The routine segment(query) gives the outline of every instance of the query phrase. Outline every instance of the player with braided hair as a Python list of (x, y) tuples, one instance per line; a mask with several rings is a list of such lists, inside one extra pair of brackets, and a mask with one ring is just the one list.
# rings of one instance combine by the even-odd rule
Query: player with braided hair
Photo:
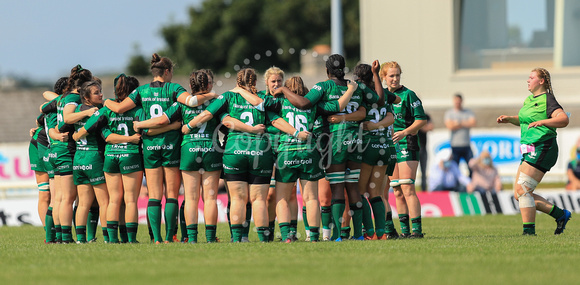
[[(329, 164), (326, 168), (326, 177), (330, 183), (332, 195), (332, 215), (334, 219), (335, 229), (340, 229), (343, 214), (346, 208), (345, 191), (345, 186), (353, 216), (354, 239), (364, 239), (362, 232), (362, 205), (358, 185), (361, 157), (360, 145), (362, 138), (359, 137), (359, 124), (355, 121), (342, 121), (331, 124), (324, 118), (323, 123), (327, 126), (330, 139), (331, 150), (321, 152), (323, 157), (328, 156)], [(328, 80), (317, 84), (303, 97), (292, 92), (287, 88), (280, 88), (290, 103), (300, 109), (306, 109), (316, 104), (323, 104), (330, 101), (337, 101), (347, 88), (347, 81), (344, 77), (345, 60), (340, 54), (332, 54), (326, 62)], [(351, 114), (363, 108), (363, 104), (369, 105), (375, 103), (384, 105), (384, 97), (380, 97), (372, 90), (363, 84), (358, 84), (358, 88), (344, 107), (335, 111), (340, 115)], [(364, 119), (364, 111), (359, 119)], [(337, 242), (343, 240), (339, 238)]]
[[(259, 238), (261, 242), (268, 242), (271, 233), (268, 228), (268, 215), (266, 201), (272, 171), (273, 159), (268, 140), (264, 135), (252, 133), (238, 129), (234, 125), (234, 130), (229, 133), (224, 152), (223, 161), (224, 173), (231, 199), (230, 217), (232, 226), (232, 237), (234, 242), (241, 242), (243, 230), (243, 225), (247, 201), (251, 201), (253, 215)], [(237, 73), (237, 87), (223, 94), (206, 108), (206, 110), (185, 125), (181, 130), (187, 134), (194, 128), (201, 126), (215, 116), (227, 113), (231, 117), (236, 119), (252, 127), (257, 127), (264, 124), (267, 116), (272, 117), (263, 110), (279, 110), (280, 104), (269, 97), (257, 97), (256, 92), (256, 72), (250, 68), (244, 68)], [(280, 122), (279, 129), (286, 133), (292, 134), (303, 140), (307, 138), (309, 132), (297, 132), (295, 128), (285, 122)], [(245, 97), (255, 97), (263, 101), (257, 107), (251, 104)]]
[[(365, 146), (361, 166), (361, 174), (359, 182), (359, 187), (362, 195), (363, 209), (363, 222), (365, 230), (365, 239), (386, 239), (393, 236), (385, 235), (385, 217), (386, 209), (390, 209), (389, 204), (385, 205), (382, 198), (385, 187), (385, 174), (391, 174), (396, 163), (396, 153), (389, 129), (390, 129), (394, 121), (392, 106), (393, 103), (399, 103), (400, 99), (399, 97), (389, 92), (384, 93), (379, 75), (379, 70), (380, 66), (378, 61), (374, 61), (372, 65), (364, 64), (357, 65), (354, 70), (354, 74), (357, 81), (361, 81), (379, 94), (385, 96), (386, 104), (382, 106), (375, 104), (368, 106), (365, 120), (363, 123), (363, 145)], [(375, 220), (373, 225), (373, 215)]]
[[(149, 197), (147, 211), (155, 242), (160, 243), (164, 241), (161, 235), (161, 200), (164, 195), (164, 187), (166, 202), (165, 208), (166, 242), (173, 242), (179, 209), (178, 202), (178, 196), (181, 183), (179, 167), (179, 146), (181, 135), (177, 130), (168, 130), (162, 134), (143, 136), (143, 159), (147, 182)], [(104, 105), (114, 112), (122, 113), (137, 106), (143, 106), (144, 119), (148, 119), (161, 116), (173, 103), (177, 101), (193, 107), (197, 106), (210, 99), (214, 98), (216, 94), (190, 95), (180, 84), (172, 83), (174, 63), (167, 57), (161, 57), (155, 53), (151, 60), (151, 72), (153, 76), (153, 82), (139, 87), (129, 95), (126, 99), (119, 103), (108, 100)]]
[(523, 235), (535, 235), (535, 222), (536, 210), (551, 215), (556, 221), (557, 225), (554, 234), (558, 235), (562, 233), (571, 215), (570, 211), (560, 208), (533, 192), (545, 174), (555, 165), (558, 155), (557, 134), (555, 129), (566, 127), (569, 122), (568, 116), (556, 99), (552, 90), (550, 73), (543, 68), (534, 68), (527, 81), (528, 89), (531, 93), (525, 100), (523, 105), (518, 114), (514, 116), (501, 115), (497, 119), (497, 123), (508, 123), (521, 127), (521, 143), (522, 159), (516, 175), (514, 186), (514, 197), (518, 200), (523, 223)]
[[(222, 167), (222, 155), (216, 147), (218, 144), (216, 132), (220, 121), (212, 119), (198, 127), (192, 128), (189, 133), (183, 135), (181, 147), (180, 168), (183, 180), (185, 194), (184, 215), (187, 232), (187, 241), (191, 243), (197, 243), (198, 229), (198, 205), (201, 192), (203, 193), (204, 209), (204, 215), (206, 223), (206, 236), (207, 242), (216, 242), (217, 210), (217, 200), (218, 184)], [(162, 116), (135, 123), (135, 129), (149, 129), (150, 132), (169, 123), (182, 121), (186, 124), (205, 110), (208, 105), (216, 99), (212, 99), (197, 107), (190, 107), (178, 102), (174, 103)], [(200, 70), (191, 72), (190, 79), (191, 94), (197, 95), (211, 92), (213, 85), (213, 73), (209, 70)]]

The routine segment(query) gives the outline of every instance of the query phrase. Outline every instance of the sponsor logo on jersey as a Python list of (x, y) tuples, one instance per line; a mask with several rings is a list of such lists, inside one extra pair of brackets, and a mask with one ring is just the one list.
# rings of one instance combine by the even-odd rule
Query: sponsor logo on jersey
[(118, 117), (111, 117), (110, 120), (113, 121), (133, 121), (134, 118), (129, 116), (120, 116)]
[(358, 139), (346, 140), (348, 141), (343, 141), (343, 145), (349, 145), (358, 144), (362, 144), (362, 139), (356, 138)]
[(215, 148), (213, 147), (207, 148), (209, 147), (197, 147), (193, 148), (189, 148), (189, 152), (215, 152)]
[(386, 144), (371, 144), (371, 147), (375, 149), (387, 149), (390, 147)]
[(235, 149), (234, 154), (248, 155), (255, 156), (263, 156), (264, 152), (263, 150), (256, 151), (252, 150), (253, 151), (245, 150), (236, 150)]
[(421, 106), (421, 102), (422, 101), (418, 100), (416, 101), (412, 103), (411, 102), (411, 107), (414, 109), (420, 106)]
[(170, 144), (168, 145), (161, 145), (149, 146), (145, 149), (150, 150), (170, 150), (174, 149), (174, 145)]

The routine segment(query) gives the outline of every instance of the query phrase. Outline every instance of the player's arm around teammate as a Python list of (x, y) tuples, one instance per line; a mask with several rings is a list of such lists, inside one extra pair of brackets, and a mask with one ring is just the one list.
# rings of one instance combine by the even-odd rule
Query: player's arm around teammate
[(57, 125), (55, 128), (61, 133), (67, 133), (66, 142), (53, 141), (51, 146), (57, 158), (54, 160), (55, 172), (55, 185), (57, 192), (56, 198), (60, 197), (60, 202), (58, 208), (62, 243), (73, 243), (72, 234), (73, 204), (77, 196), (77, 190), (74, 182), (72, 173), (73, 169), (73, 158), (76, 148), (76, 144), (72, 139), (72, 135), (74, 131), (72, 124), (85, 117), (92, 115), (97, 108), (92, 108), (75, 114), (75, 109), (81, 102), (79, 94), (79, 90), (83, 83), (93, 79), (92, 73), (78, 65), (71, 69), (67, 85), (63, 94), (59, 99), (57, 105)]
[[(109, 201), (109, 197), (103, 171), (103, 161), (104, 141), (97, 135), (91, 135), (77, 141), (77, 149), (73, 161), (73, 171), (74, 183), (77, 187), (78, 195), (78, 207), (76, 213), (76, 225), (77, 243), (87, 243), (87, 229), (88, 229), (91, 235), (89, 240), (94, 239), (94, 231), (91, 230), (91, 225), (87, 228), (87, 220), (90, 209), (96, 197), (98, 203), (101, 211), (106, 212)], [(101, 106), (103, 102), (103, 95), (101, 91), (101, 85), (95, 81), (89, 81), (84, 83), (80, 90), (80, 95), (83, 103), (76, 108), (77, 113), (95, 107)], [(81, 129), (89, 118), (85, 118), (75, 123), (75, 129)]]
[[(388, 127), (393, 124), (394, 118), (390, 104), (388, 103), (381, 106), (378, 104), (371, 104), (368, 111), (365, 115), (366, 119), (362, 124), (363, 130), (363, 149), (361, 165), (361, 173), (359, 181), (359, 187), (363, 204), (363, 223), (365, 226), (365, 239), (386, 239), (385, 230), (385, 205), (382, 199), (381, 189), (383, 191), (385, 176), (391, 157), (392, 140), (389, 144), (388, 131)], [(372, 67), (367, 64), (360, 64), (355, 67), (354, 72), (355, 78), (373, 90), (378, 87), (378, 93), (384, 97), (384, 93), (378, 75), (379, 63), (375, 60)], [(373, 215), (375, 219), (373, 228)]]

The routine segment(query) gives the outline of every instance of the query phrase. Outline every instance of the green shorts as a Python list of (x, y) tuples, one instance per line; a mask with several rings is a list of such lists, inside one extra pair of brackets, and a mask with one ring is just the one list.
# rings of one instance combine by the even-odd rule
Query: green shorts
[(36, 143), (30, 143), (29, 146), (28, 151), (29, 155), (29, 159), (31, 170), (38, 172), (46, 172), (43, 161), (41, 160), (42, 156), (46, 150), (46, 149), (47, 148), (40, 144)]
[(126, 174), (144, 170), (143, 169), (142, 157), (139, 153), (135, 153), (111, 154), (105, 153), (104, 163), (103, 167), (103, 171), (107, 173), (117, 173)]
[[(388, 164), (391, 158), (391, 150), (392, 146), (385, 142), (382, 142), (378, 140), (366, 140), (362, 145), (363, 152), (362, 155), (362, 163), (374, 166), (382, 166)], [(384, 141), (387, 140), (383, 138)]]
[(535, 149), (534, 151), (528, 153), (524, 153), (522, 157), (521, 162), (525, 161), (526, 162), (544, 173), (549, 171), (556, 163), (558, 156), (559, 149), (557, 143), (556, 138), (553, 138), (542, 142), (534, 143), (533, 145)]
[(397, 162), (414, 161), (418, 161), (419, 159), (419, 151), (410, 150), (405, 147), (407, 146), (400, 146), (398, 152), (396, 153), (397, 157)]
[(73, 171), (73, 154), (70, 153), (66, 147), (66, 146), (62, 147), (61, 145), (57, 145), (52, 147), (49, 155), (49, 160), (53, 169), (54, 169), (54, 174), (61, 176), (67, 175), (71, 175)]
[(151, 169), (161, 167), (179, 167), (180, 161), (180, 146), (179, 148), (180, 140), (178, 139), (174, 140), (164, 139), (158, 136), (153, 137), (143, 136), (143, 161), (145, 169)]
[(278, 154), (278, 150), (280, 139), (280, 134), (268, 134), (268, 139), (270, 143), (270, 147), (272, 150), (273, 155), (275, 156)]
[(41, 163), (42, 163), (46, 173), (49, 175), (49, 179), (55, 178), (54, 177), (54, 170), (50, 161), (49, 155), (50, 151), (50, 150), (48, 147), (42, 158)]
[(222, 169), (222, 153), (217, 152), (211, 141), (207, 140), (208, 141), (193, 141), (183, 144), (181, 148), (181, 155), (180, 170), (187, 171), (198, 171), (202, 169), (206, 171), (217, 171)]
[(392, 176), (397, 163), (397, 153), (395, 147), (391, 145), (389, 149), (389, 159), (387, 164), (386, 175), (388, 176)]
[(98, 151), (77, 151), (75, 154), (73, 164), (73, 177), (75, 185), (81, 185), (86, 184), (97, 185), (105, 183), (105, 179), (103, 169), (103, 158)]
[(332, 147), (330, 154), (330, 165), (344, 164), (348, 161), (352, 161), (358, 163), (362, 162), (362, 139), (358, 137), (358, 132), (354, 131), (347, 131), (343, 132), (332, 132), (330, 140)]
[(278, 154), (275, 177), (276, 181), (286, 183), (295, 182), (300, 178), (301, 180), (316, 181), (324, 177), (324, 172), (320, 163), (321, 156), (318, 150), (305, 150), (303, 151), (283, 151)]
[(223, 157), (223, 166), (225, 174), (238, 174), (249, 173), (256, 176), (271, 177), (273, 172), (274, 159), (273, 158), (272, 151), (269, 147), (269, 143), (268, 139), (264, 137), (260, 138), (254, 138), (243, 137), (239, 138), (232, 138), (228, 139)]

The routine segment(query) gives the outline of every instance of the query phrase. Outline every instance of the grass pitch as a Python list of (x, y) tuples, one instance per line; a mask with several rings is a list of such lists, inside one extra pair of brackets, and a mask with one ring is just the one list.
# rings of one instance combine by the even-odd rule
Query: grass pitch
[[(169, 284), (173, 283), (194, 284), (458, 284), (578, 284), (580, 277), (578, 266), (580, 259), (580, 227), (574, 214), (563, 235), (554, 236), (555, 221), (547, 215), (539, 214), (537, 218), (537, 237), (521, 236), (521, 216), (477, 216), (442, 218), (423, 218), (423, 227), (427, 237), (420, 240), (358, 241), (308, 243), (303, 241), (287, 244), (277, 242), (265, 244), (257, 242), (257, 234), (250, 233), (251, 243), (235, 244), (229, 243), (228, 224), (218, 224), (218, 236), (223, 242), (215, 244), (198, 243), (193, 245), (179, 243), (158, 245), (150, 244), (146, 227), (140, 226), (138, 236), (141, 244), (104, 244), (100, 235), (98, 242), (93, 244), (45, 245), (43, 241), (43, 229), (39, 227), (0, 227), (0, 284)], [(204, 241), (203, 228), (200, 224), (200, 241)], [(303, 234), (303, 227), (299, 224), (299, 232)]]

